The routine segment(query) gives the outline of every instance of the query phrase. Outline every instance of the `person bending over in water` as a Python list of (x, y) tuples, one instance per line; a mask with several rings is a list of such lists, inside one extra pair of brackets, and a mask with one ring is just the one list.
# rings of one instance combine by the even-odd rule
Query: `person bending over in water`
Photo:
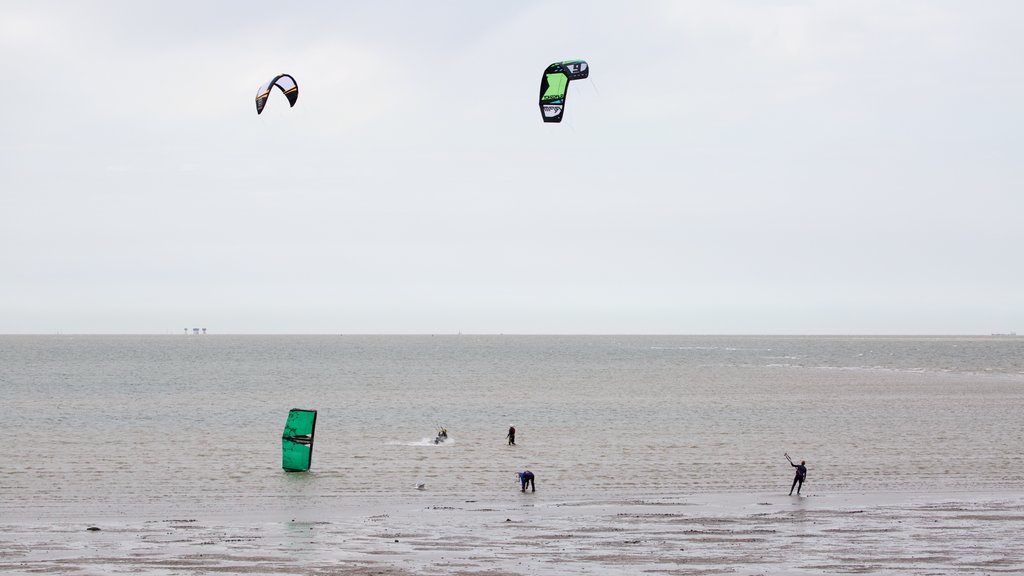
[(521, 491), (525, 492), (527, 485), (529, 484), (532, 492), (535, 492), (535, 486), (534, 475), (530, 470), (526, 470), (519, 473), (519, 477), (521, 484)]
[(508, 441), (508, 445), (515, 445), (515, 437), (516, 431), (514, 426), (510, 426), (507, 436)]
[(791, 496), (795, 487), (799, 497), (802, 484), (806, 477), (807, 469), (804, 461), (802, 460), (799, 465), (794, 463), (787, 452), (785, 456), (792, 466), (796, 468), (795, 476), (789, 494)]

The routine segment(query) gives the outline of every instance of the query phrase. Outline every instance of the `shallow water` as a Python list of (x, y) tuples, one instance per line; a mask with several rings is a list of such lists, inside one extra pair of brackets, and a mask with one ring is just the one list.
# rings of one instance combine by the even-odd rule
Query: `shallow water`
[[(1023, 569), (1013, 535), (1021, 529), (1024, 474), (1024, 338), (626, 337), (426, 336), (177, 336), (0, 337), (0, 416), (14, 433), (0, 447), (0, 524), (5, 535), (0, 571), (47, 569), (107, 573), (126, 555), (131, 569), (154, 573), (217, 570), (236, 565), (263, 573), (333, 573), (339, 561), (356, 571), (364, 564), (427, 573), (474, 572), (495, 565), (510, 573), (751, 573), (784, 573), (797, 553), (794, 573), (847, 572), (949, 574)], [(280, 433), (292, 406), (319, 410), (312, 472), (292, 475), (280, 470)], [(297, 527), (314, 531), (303, 567), (250, 558), (256, 548), (287, 558)], [(803, 500), (786, 498), (793, 471), (782, 455), (787, 451), (810, 467)], [(527, 467), (537, 473), (537, 494), (520, 494), (514, 473)], [(190, 568), (176, 559), (200, 551), (206, 559)], [(443, 424), (452, 440), (435, 446), (431, 439)], [(517, 426), (517, 447), (505, 445), (507, 426)], [(87, 523), (103, 526), (102, 534), (82, 532)]]
[[(0, 385), (4, 394), (0, 417), (14, 429), (3, 451), (4, 516), (146, 511), (186, 506), (212, 510), (288, 505), (292, 498), (391, 498), (421, 483), (459, 499), (504, 494), (514, 487), (516, 470), (533, 469), (546, 492), (567, 498), (629, 494), (639, 497), (787, 489), (792, 474), (783, 452), (808, 461), (808, 493), (872, 490), (991, 490), (1020, 488), (1024, 475), (1024, 338), (568, 337), (380, 336), (177, 336), (0, 337)], [(280, 471), (280, 435), (287, 412), (292, 406), (319, 410), (312, 474), (295, 476)], [(429, 441), (440, 424), (448, 427), (453, 440), (437, 447)], [(517, 447), (505, 445), (507, 426), (518, 427)]]

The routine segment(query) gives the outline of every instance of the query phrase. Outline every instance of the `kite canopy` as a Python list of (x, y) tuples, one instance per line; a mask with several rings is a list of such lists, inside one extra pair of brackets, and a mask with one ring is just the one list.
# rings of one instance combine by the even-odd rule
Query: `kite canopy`
[(315, 410), (291, 409), (286, 422), (282, 437), (282, 468), (287, 471), (306, 471), (310, 468), (317, 412)]
[(256, 105), (257, 113), (260, 114), (265, 106), (273, 87), (276, 86), (282, 91), (287, 98), (291, 106), (294, 106), (298, 97), (298, 91), (297, 84), (292, 76), (285, 74), (280, 74), (262, 85), (258, 89), (256, 97)]
[(539, 104), (544, 122), (560, 122), (563, 116), (568, 85), (571, 80), (586, 79), (589, 74), (589, 68), (587, 62), (580, 60), (567, 61), (554, 63), (548, 66), (544, 73), (541, 83)]

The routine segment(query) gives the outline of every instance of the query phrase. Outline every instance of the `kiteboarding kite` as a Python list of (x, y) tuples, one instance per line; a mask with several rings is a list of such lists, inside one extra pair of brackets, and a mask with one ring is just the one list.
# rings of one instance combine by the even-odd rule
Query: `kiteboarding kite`
[(553, 63), (546, 68), (541, 82), (539, 104), (544, 122), (560, 122), (563, 115), (568, 85), (571, 80), (586, 79), (590, 73), (587, 62), (580, 60), (573, 60)]
[(295, 104), (298, 97), (298, 91), (297, 84), (292, 76), (285, 74), (279, 74), (269, 81), (259, 87), (256, 97), (256, 105), (257, 113), (260, 115), (266, 103), (274, 86), (277, 86), (284, 94), (287, 98), (292, 108)]
[(286, 422), (282, 438), (282, 468), (287, 471), (308, 471), (311, 465), (311, 460), (317, 412), (315, 410), (291, 409)]

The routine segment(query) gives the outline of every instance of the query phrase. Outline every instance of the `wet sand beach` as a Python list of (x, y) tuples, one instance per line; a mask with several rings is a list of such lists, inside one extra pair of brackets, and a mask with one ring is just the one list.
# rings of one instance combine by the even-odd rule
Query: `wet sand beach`
[(476, 501), (451, 502), (426, 494), (389, 503), (341, 506), (328, 510), (297, 510), (292, 518), (242, 514), (231, 517), (200, 518), (185, 513), (173, 518), (110, 518), (89, 522), (81, 521), (0, 523), (0, 574), (108, 574), (115, 573), (177, 574), (369, 575), (482, 574), (739, 574), (1018, 574), (1024, 572), (1024, 550), (1006, 545), (1024, 531), (1024, 493), (887, 493), (792, 497), (776, 494), (710, 494), (678, 499), (603, 501), (549, 501), (541, 494), (525, 494), (516, 505)]

